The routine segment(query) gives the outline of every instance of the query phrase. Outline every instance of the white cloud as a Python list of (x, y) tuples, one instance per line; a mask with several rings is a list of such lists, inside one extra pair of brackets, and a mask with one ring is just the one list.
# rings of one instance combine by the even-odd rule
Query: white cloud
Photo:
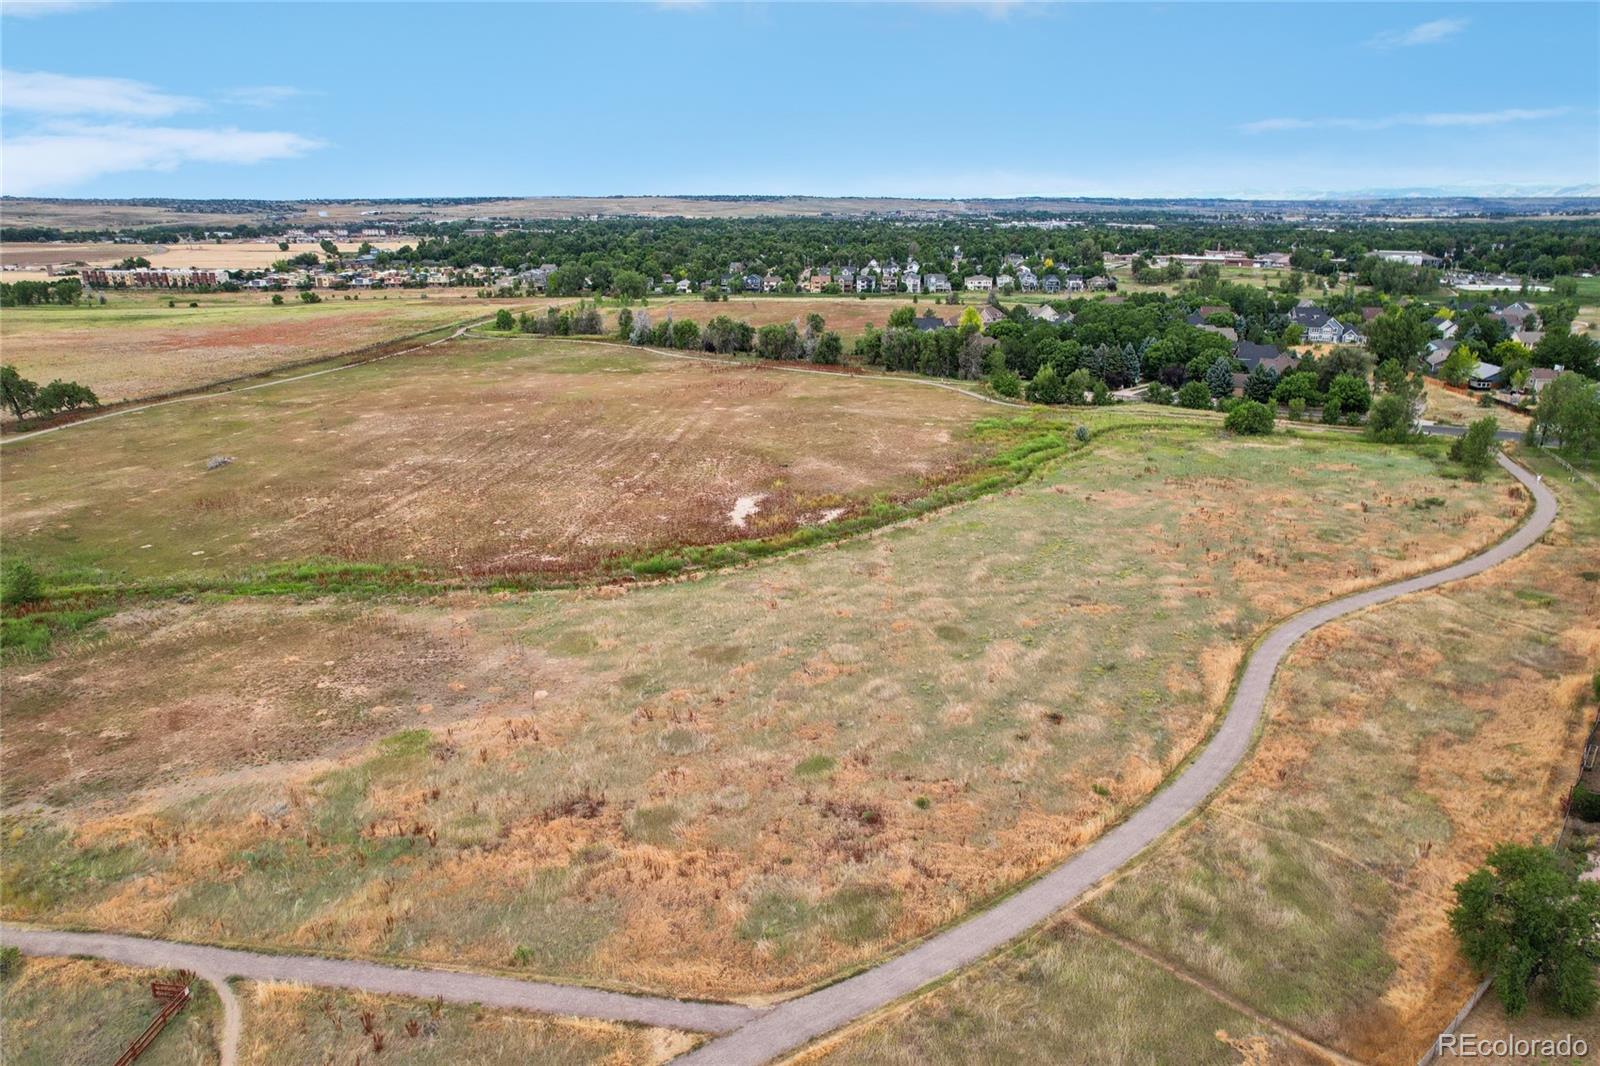
[(201, 101), (164, 92), (144, 83), (128, 79), (105, 77), (81, 77), (49, 73), (2, 70), (0, 74), (0, 106), (9, 111), (54, 115), (77, 115), (98, 114), (145, 118), (165, 117), (204, 106)]
[(125, 124), (101, 125), (63, 124), (5, 139), (0, 145), (0, 190), (9, 195), (34, 195), (58, 191), (108, 174), (131, 171), (170, 171), (185, 163), (251, 164), (295, 157), (323, 146), (322, 142), (290, 132), (241, 130), (232, 127), (206, 128), (150, 127)]
[(302, 96), (312, 95), (311, 91), (292, 86), (278, 85), (241, 86), (221, 93), (222, 102), (232, 104), (260, 108), (268, 108)]
[(1312, 129), (1338, 129), (1356, 131), (1373, 131), (1401, 127), (1479, 127), (1550, 118), (1567, 113), (1571, 108), (1556, 107), (1535, 109), (1510, 108), (1483, 112), (1447, 112), (1393, 115), (1367, 118), (1343, 117), (1311, 118), (1270, 118), (1246, 123), (1237, 128), (1251, 134)]
[(1373, 36), (1367, 43), (1369, 47), (1384, 49), (1400, 47), (1410, 47), (1437, 43), (1461, 33), (1470, 21), (1464, 18), (1442, 18), (1419, 24), (1408, 29), (1383, 31)]
[(103, 6), (103, 0), (5, 0), (0, 6), (0, 15), (29, 18), (42, 17), (50, 15), (71, 13), (82, 10)]

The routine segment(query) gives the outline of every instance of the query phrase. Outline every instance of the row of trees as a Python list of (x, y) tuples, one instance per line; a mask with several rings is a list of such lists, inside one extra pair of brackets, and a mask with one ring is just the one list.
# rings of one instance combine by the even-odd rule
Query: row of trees
[(99, 400), (92, 390), (80, 384), (56, 379), (43, 386), (22, 376), (12, 365), (0, 366), (0, 405), (19, 421), (28, 417), (47, 417), (81, 408), (99, 406)]
[(38, 281), (20, 281), (0, 284), (0, 307), (35, 306), (49, 304), (71, 305), (82, 296), (82, 285), (78, 278), (64, 278), (54, 282)]

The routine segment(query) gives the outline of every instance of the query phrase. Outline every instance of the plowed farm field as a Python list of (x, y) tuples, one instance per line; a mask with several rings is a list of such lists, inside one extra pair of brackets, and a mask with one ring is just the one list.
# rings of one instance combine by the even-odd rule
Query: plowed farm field
[(465, 338), (409, 355), (270, 388), (153, 409), (6, 446), (3, 469), (8, 501), (0, 526), (9, 552), (97, 580), (233, 574), (259, 565), (317, 559), (427, 567), (468, 574), (571, 571), (616, 554), (753, 537), (855, 514), (882, 496), (914, 495), (964, 469), (981, 451), (969, 429), (994, 407), (949, 390), (855, 376), (800, 374), (664, 358), (618, 346), (554, 340)]
[(513, 301), (480, 299), (464, 290), (450, 290), (449, 295), (406, 291), (364, 294), (360, 300), (326, 292), (322, 304), (302, 304), (295, 292), (285, 293), (285, 305), (273, 306), (267, 294), (133, 294), (108, 296), (106, 305), (10, 308), (0, 314), (0, 345), (5, 362), (40, 384), (56, 378), (87, 384), (105, 404), (149, 398), (338, 355), (459, 322), (491, 316), (498, 307), (541, 308), (551, 301), (540, 299)]

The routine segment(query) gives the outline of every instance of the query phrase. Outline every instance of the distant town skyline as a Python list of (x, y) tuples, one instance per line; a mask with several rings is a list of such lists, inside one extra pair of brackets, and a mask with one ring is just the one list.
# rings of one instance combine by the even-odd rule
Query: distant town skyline
[(1600, 4), (1002, 4), (268, 4), (4, 3), (0, 192), (30, 196), (248, 198), (728, 194), (965, 198), (1026, 196), (1313, 197), (1328, 195), (1600, 195)]

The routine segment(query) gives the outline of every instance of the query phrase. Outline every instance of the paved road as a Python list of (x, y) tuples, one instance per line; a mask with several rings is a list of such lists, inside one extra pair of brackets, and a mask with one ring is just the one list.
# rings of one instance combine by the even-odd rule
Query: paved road
[(778, 1006), (729, 1035), (709, 1043), (677, 1061), (685, 1066), (756, 1066), (769, 1061), (970, 964), (1050, 918), (1110, 874), (1134, 860), (1148, 846), (1204, 803), (1248, 753), (1274, 674), (1291, 647), (1304, 635), (1329, 621), (1416, 592), (1481, 573), (1523, 552), (1546, 532), (1558, 511), (1555, 497), (1541, 482), (1502, 455), (1498, 462), (1531, 491), (1535, 499), (1534, 515), (1510, 536), (1476, 556), (1438, 571), (1351, 595), (1294, 615), (1271, 630), (1250, 656), (1225, 719), (1209, 744), (1181, 775), (1128, 820), (1024, 890), (887, 963), (849, 979)]
[(769, 1061), (965, 967), (1049, 919), (1111, 873), (1117, 871), (1206, 801), (1248, 753), (1276, 670), (1292, 646), (1307, 633), (1332, 620), (1416, 592), (1484, 572), (1526, 550), (1548, 530), (1558, 510), (1555, 497), (1540, 481), (1502, 455), (1496, 461), (1530, 490), (1536, 502), (1532, 516), (1509, 537), (1470, 559), (1431, 573), (1354, 594), (1295, 615), (1272, 629), (1250, 656), (1226, 716), (1211, 741), (1180, 776), (1131, 817), (1084, 850), (1016, 894), (881, 965), (849, 979), (763, 1011), (730, 1004), (704, 1004), (497, 977), (302, 956), (262, 954), (122, 936), (44, 931), (0, 923), (0, 940), (39, 955), (83, 954), (144, 966), (188, 968), (213, 980), (236, 976), (407, 995), (727, 1034), (679, 1060), (687, 1066), (752, 1066)]

